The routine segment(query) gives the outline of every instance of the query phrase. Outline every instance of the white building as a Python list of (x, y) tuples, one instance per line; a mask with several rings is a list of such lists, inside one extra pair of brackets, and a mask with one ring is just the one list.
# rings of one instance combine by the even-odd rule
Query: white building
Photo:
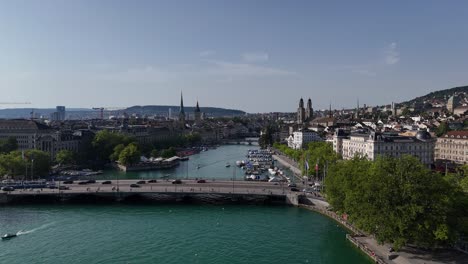
[(381, 156), (389, 156), (398, 157), (406, 154), (418, 157), (422, 163), (428, 166), (432, 164), (434, 159), (434, 155), (435, 139), (431, 138), (430, 134), (425, 131), (418, 131), (415, 137), (389, 134), (383, 134), (374, 132), (367, 134), (352, 134), (348, 136), (341, 131), (337, 131), (334, 136), (333, 143), (334, 150), (344, 158), (342, 159), (350, 159), (356, 156), (366, 157), (371, 160), (375, 160), (376, 157)]
[(323, 140), (317, 133), (310, 131), (295, 131), (288, 139), (288, 146), (291, 148), (296, 149), (300, 149), (304, 147), (310, 142), (319, 141), (323, 141)]
[(438, 160), (446, 160), (451, 161), (458, 164), (468, 164), (468, 131), (464, 130), (465, 131), (451, 131), (439, 138), (437, 140), (435, 152), (435, 158)]

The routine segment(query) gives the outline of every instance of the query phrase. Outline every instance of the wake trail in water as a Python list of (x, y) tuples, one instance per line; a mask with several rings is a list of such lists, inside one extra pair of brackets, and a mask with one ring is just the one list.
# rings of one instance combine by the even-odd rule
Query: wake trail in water
[(55, 224), (55, 222), (50, 222), (52, 223), (48, 223), (36, 228), (29, 230), (21, 230), (15, 235), (21, 236), (19, 235), (24, 235), (33, 233), (39, 230), (40, 230), (44, 229)]

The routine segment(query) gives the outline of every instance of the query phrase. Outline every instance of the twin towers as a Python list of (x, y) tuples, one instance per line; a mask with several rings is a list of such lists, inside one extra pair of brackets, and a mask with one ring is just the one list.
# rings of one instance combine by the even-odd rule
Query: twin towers
[(308, 107), (304, 108), (304, 101), (302, 97), (299, 102), (299, 106), (297, 110), (297, 123), (299, 124), (303, 124), (304, 122), (312, 120), (313, 116), (313, 112), (312, 103), (311, 99), (309, 98), (307, 102), (307, 106)]
[[(181, 97), (179, 115), (179, 122), (185, 124), (186, 120), (186, 116), (183, 101), (183, 96), (181, 91)], [(202, 114), (200, 109), (199, 106), (198, 99), (196, 105), (194, 112), (194, 118), (195, 122), (200, 122), (202, 119)]]

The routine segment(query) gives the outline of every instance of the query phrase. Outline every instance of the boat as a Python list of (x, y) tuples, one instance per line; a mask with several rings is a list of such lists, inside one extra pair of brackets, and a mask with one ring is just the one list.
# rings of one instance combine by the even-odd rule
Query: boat
[(4, 240), (7, 240), (12, 238), (17, 237), (17, 234), (6, 234), (1, 237), (3, 241)]
[(198, 164), (197, 169), (200, 169), (202, 167), (199, 165)]
[(226, 163), (225, 167), (228, 168), (232, 165), (228, 164), (230, 163)]

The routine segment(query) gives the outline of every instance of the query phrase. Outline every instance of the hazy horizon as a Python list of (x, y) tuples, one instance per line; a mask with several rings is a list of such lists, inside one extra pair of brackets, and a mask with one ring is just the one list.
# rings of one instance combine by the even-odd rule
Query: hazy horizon
[(354, 108), (358, 97), (361, 105), (380, 105), (409, 100), (433, 91), (466, 85), (468, 34), (466, 30), (468, 3), (463, 1), (452, 1), (450, 5), (439, 1), (410, 2), (402, 1), (386, 2), (364, 1), (354, 2), (262, 1), (48, 1), (0, 1), (0, 30), (3, 40), (0, 44), (0, 90), (3, 102), (29, 101), (31, 105), (0, 105), (0, 108), (48, 108), (64, 104), (67, 108), (126, 107), (137, 105), (178, 105), (183, 90), (185, 105), (194, 106), (198, 98), (201, 107), (209, 106), (243, 110), (250, 113), (263, 112), (292, 112), (296, 110), (299, 98), (312, 98), (314, 109), (327, 109), (331, 101), (333, 109)]

